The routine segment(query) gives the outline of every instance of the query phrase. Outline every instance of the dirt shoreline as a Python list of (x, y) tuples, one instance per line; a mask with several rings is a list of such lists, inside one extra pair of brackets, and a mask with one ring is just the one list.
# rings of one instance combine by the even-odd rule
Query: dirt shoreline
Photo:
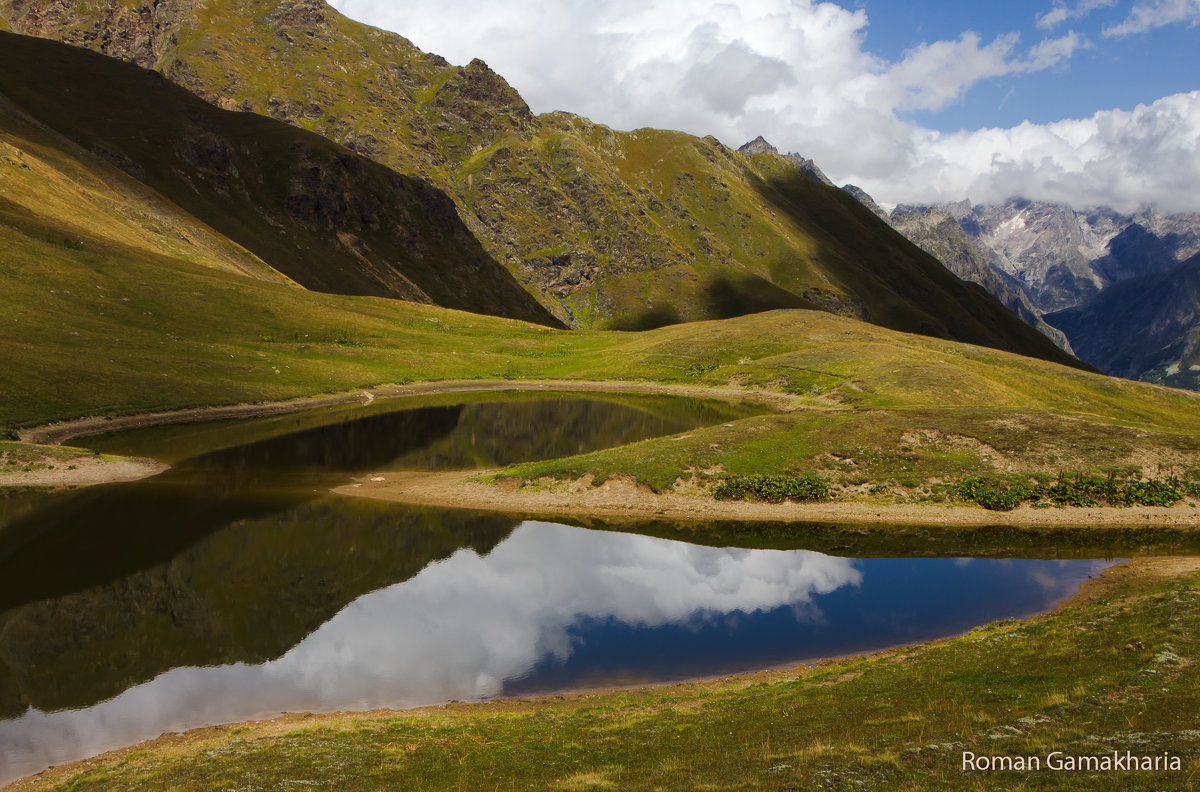
[[(119, 765), (126, 756), (150, 752), (169, 754), (217, 747), (226, 743), (235, 733), (243, 741), (284, 734), (300, 728), (341, 727), (397, 716), (434, 718), (445, 712), (491, 714), (532, 711), (547, 706), (590, 706), (596, 698), (619, 691), (670, 691), (671, 695), (695, 695), (706, 692), (730, 692), (758, 685), (791, 681), (851, 658), (885, 658), (900, 655), (955, 639), (955, 635), (926, 642), (712, 678), (618, 687), (580, 689), (523, 697), (496, 698), (472, 702), (457, 701), (409, 709), (378, 709), (358, 711), (284, 713), (277, 717), (205, 726), (178, 733), (170, 732), (143, 742), (44, 770), (14, 781), (1, 788), (0, 792), (31, 792), (61, 785), (74, 775), (103, 766)], [(1130, 578), (1165, 579), (1194, 573), (1200, 569), (1200, 557), (1157, 557), (1135, 559), (1108, 567), (1097, 576), (1082, 583), (1078, 591), (1047, 612), (1026, 618), (1027, 623), (1042, 619), (1053, 613), (1108, 597)]]
[(389, 384), (339, 393), (279, 401), (203, 407), (112, 417), (94, 416), (37, 426), (20, 432), (21, 441), (49, 445), (60, 445), (72, 439), (89, 435), (171, 424), (275, 415), (324, 407), (402, 397), (485, 391), (529, 391), (600, 392), (678, 396), (761, 402), (783, 411), (801, 409), (804, 405), (796, 398), (784, 393), (733, 388), (672, 385), (647, 382), (559, 380), (482, 380), (452, 380), (401, 384)]
[(474, 509), (553, 517), (611, 517), (689, 520), (723, 520), (757, 522), (832, 522), (935, 526), (1003, 526), (1026, 527), (1077, 526), (1180, 526), (1200, 528), (1200, 506), (1193, 507), (1189, 498), (1169, 508), (1155, 507), (1034, 508), (1026, 504), (1010, 512), (996, 512), (973, 506), (934, 503), (916, 504), (878, 504), (862, 502), (785, 503), (777, 504), (714, 500), (706, 497), (679, 493), (655, 493), (626, 476), (613, 476), (601, 486), (591, 486), (590, 476), (576, 481), (521, 486), (513, 479), (490, 484), (470, 480), (488, 471), (410, 472), (376, 473), (357, 479), (355, 483), (336, 488), (334, 492), (345, 495), (421, 505)]

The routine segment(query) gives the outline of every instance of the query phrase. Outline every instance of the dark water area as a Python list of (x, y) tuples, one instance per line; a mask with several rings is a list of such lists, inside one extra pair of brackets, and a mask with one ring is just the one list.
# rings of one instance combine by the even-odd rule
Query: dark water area
[[(36, 509), (24, 501), (0, 527), (0, 612), (27, 602), (73, 593), (170, 560), (207, 535), (248, 520), (283, 518), (302, 504), (324, 498), (330, 489), (370, 471), (489, 467), (592, 451), (741, 417), (751, 408), (699, 400), (617, 396), (607, 399), (522, 394), (497, 400), (402, 409), (386, 402), (363, 408), (339, 408), (260, 420), (218, 422), (207, 426), (162, 427), (84, 441), (111, 453), (134, 453), (173, 461), (173, 468), (148, 480), (44, 496)], [(180, 448), (204, 451), (177, 461)]]
[(843, 558), (809, 550), (714, 547), (633, 533), (582, 528), (477, 511), (423, 508), (329, 495), (330, 488), (371, 470), (484, 467), (590, 450), (734, 419), (741, 409), (688, 400), (537, 396), (402, 408), (386, 405), (193, 427), (167, 427), (96, 440), (107, 449), (168, 457), (173, 469), (140, 482), (4, 501), (0, 508), (0, 782), (169, 731), (284, 712), (400, 707), (519, 693), (708, 676), (878, 648), (962, 632), (979, 623), (1046, 610), (1109, 562), (1102, 559)]

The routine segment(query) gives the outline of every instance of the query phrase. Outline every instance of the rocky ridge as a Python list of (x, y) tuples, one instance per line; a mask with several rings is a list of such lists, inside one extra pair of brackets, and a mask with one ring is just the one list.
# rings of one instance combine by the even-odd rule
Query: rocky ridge
[(744, 144), (737, 149), (739, 153), (754, 154), (761, 154), (768, 153), (782, 156), (787, 161), (818, 183), (830, 187), (836, 186), (815, 163), (812, 159), (806, 158), (797, 153), (782, 154), (760, 135), (753, 140)]
[(1081, 358), (1110, 374), (1194, 389), (1200, 388), (1200, 378), (1192, 367), (1200, 349), (1200, 330), (1196, 309), (1196, 256), (1200, 251), (1200, 214), (1165, 214), (1151, 207), (1126, 215), (1104, 206), (1082, 212), (1061, 204), (1014, 199), (999, 205), (972, 205), (968, 200), (935, 207), (898, 206), (889, 219), (891, 224), (962, 277), (980, 283), (1033, 326), (1064, 332), (1069, 345)]
[(1122, 280), (1104, 290), (1097, 298), (1082, 306), (1047, 315), (1047, 320), (1066, 332), (1084, 357), (1111, 374), (1200, 391), (1200, 253), (1174, 268)]
[(1170, 269), (1200, 250), (1200, 214), (1166, 215), (1150, 207), (1128, 216), (1106, 207), (1080, 211), (1062, 204), (1014, 199), (1001, 204), (973, 206), (966, 201), (944, 206), (970, 236), (997, 253), (1000, 268), (1024, 282), (1035, 305), (1045, 313), (1085, 304), (1110, 285), (1124, 279)]

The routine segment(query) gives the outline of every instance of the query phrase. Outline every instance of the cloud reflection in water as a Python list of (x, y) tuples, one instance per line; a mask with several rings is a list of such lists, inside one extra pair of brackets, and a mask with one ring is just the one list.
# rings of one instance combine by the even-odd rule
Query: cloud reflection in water
[(820, 611), (812, 597), (862, 583), (862, 574), (850, 561), (813, 552), (708, 548), (632, 534), (600, 532), (552, 524), (527, 522), (485, 557), (467, 548), (428, 566), (412, 579), (359, 598), (279, 659), (260, 665), (235, 664), (211, 668), (177, 668), (91, 708), (51, 713), (30, 710), (22, 717), (0, 723), (0, 764), (12, 777), (170, 731), (291, 711), (399, 707), (500, 694), (505, 680), (519, 676), (547, 657), (564, 662), (574, 650), (571, 626), (586, 618), (651, 628), (791, 606), (800, 620), (820, 619)]

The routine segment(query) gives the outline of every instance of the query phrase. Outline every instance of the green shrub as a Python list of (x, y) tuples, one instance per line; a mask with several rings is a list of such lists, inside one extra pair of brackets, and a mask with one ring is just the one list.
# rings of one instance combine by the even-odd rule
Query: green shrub
[(1121, 481), (1116, 473), (1110, 473), (1107, 478), (1080, 474), (1071, 477), (1061, 474), (1053, 484), (1043, 481), (1033, 483), (971, 477), (965, 478), (956, 485), (955, 494), (962, 500), (975, 503), (989, 509), (1008, 511), (1027, 501), (1039, 501), (1046, 499), (1059, 506), (1092, 507), (1103, 505), (1126, 507), (1140, 505), (1170, 507), (1187, 494), (1194, 494), (1200, 487), (1173, 478)]
[(811, 474), (793, 475), (767, 474), (729, 475), (716, 485), (712, 491), (713, 497), (719, 500), (752, 500), (779, 503), (790, 500), (798, 502), (827, 500), (830, 494), (828, 485), (819, 477)]
[(1011, 483), (974, 476), (962, 479), (955, 488), (955, 493), (960, 499), (978, 504), (990, 510), (1009, 511), (1026, 501), (1039, 499), (1041, 495), (1039, 486), (1026, 483)]
[(1159, 506), (1170, 507), (1183, 498), (1183, 494), (1176, 489), (1176, 481), (1169, 479), (1164, 481), (1152, 480), (1131, 482), (1124, 487), (1123, 494), (1125, 498), (1133, 503), (1150, 506)]
[(684, 367), (684, 373), (689, 377), (699, 377), (718, 368), (720, 364), (718, 361), (711, 359), (693, 361)]

